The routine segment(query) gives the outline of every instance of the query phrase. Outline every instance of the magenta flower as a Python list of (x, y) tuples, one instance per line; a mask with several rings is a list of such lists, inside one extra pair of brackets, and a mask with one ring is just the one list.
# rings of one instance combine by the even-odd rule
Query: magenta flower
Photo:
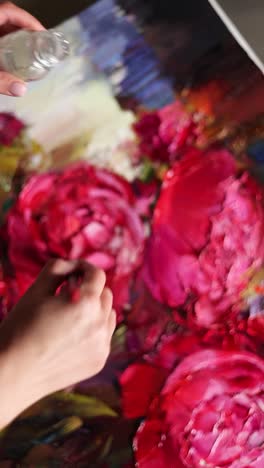
[(141, 262), (144, 243), (144, 231), (143, 226), (135, 208), (136, 201), (130, 186), (125, 180), (107, 171), (83, 163), (75, 166), (69, 167), (61, 172), (52, 172), (32, 177), (21, 192), (16, 204), (7, 216), (7, 233), (9, 258), (13, 267), (20, 295), (22, 295), (32, 283), (47, 260), (52, 257), (59, 257), (67, 259), (77, 259), (81, 258), (107, 271), (108, 283), (113, 290), (115, 298), (115, 307), (120, 311), (128, 301), (129, 287), (131, 277)]
[(140, 157), (148, 157), (154, 161), (159, 162), (168, 163), (173, 161), (178, 158), (187, 147), (194, 143), (197, 136), (197, 127), (191, 115), (188, 114), (180, 101), (176, 102), (164, 108), (159, 111), (144, 113), (134, 125), (134, 130), (139, 139), (139, 147)]
[(135, 438), (134, 447), (136, 457), (139, 468), (166, 468), (170, 467), (185, 468), (215, 467), (228, 468), (262, 468), (264, 464), (264, 365), (262, 360), (252, 354), (247, 353), (215, 351), (205, 350), (189, 356), (170, 374), (157, 397), (153, 401), (145, 421), (141, 426)]
[(199, 325), (209, 327), (212, 323), (216, 323), (233, 310), (239, 307), (240, 295), (248, 280), (247, 271), (259, 268), (264, 261), (264, 217), (262, 191), (247, 174), (237, 178), (233, 158), (226, 150), (213, 150), (203, 153), (195, 150), (190, 152), (168, 172), (154, 215), (152, 236), (149, 243), (146, 257), (145, 280), (154, 297), (161, 302), (175, 308), (183, 307), (189, 312), (188, 317)]

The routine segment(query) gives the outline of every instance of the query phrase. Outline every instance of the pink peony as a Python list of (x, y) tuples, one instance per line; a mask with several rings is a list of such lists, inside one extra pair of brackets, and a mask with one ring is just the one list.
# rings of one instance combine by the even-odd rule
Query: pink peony
[(195, 333), (180, 328), (175, 332), (161, 333), (162, 329), (160, 331), (160, 337), (153, 346), (151, 350), (146, 350), (144, 354), (124, 371), (120, 379), (122, 391), (122, 404), (123, 412), (126, 418), (137, 418), (146, 416), (152, 403), (157, 397), (166, 380), (178, 364), (189, 355), (208, 348), (216, 350), (225, 351), (236, 353), (240, 351), (257, 354), (260, 350), (258, 341), (252, 340), (243, 330), (233, 329), (229, 329), (222, 326), (208, 331)]
[(144, 113), (134, 125), (133, 127), (136, 134), (139, 138), (139, 143), (140, 157), (145, 156), (157, 162), (170, 163), (180, 156), (184, 149), (194, 142), (196, 138), (197, 128), (191, 116), (187, 112), (180, 101), (175, 102), (159, 111)]
[(208, 327), (220, 320), (233, 309), (239, 308), (240, 294), (248, 281), (246, 273), (251, 269), (257, 269), (264, 261), (264, 222), (263, 199), (261, 190), (247, 174), (236, 179), (235, 166), (232, 156), (225, 150), (211, 150), (205, 153), (195, 150), (187, 153), (185, 158), (168, 171), (161, 195), (155, 210), (153, 224), (153, 232), (147, 249), (145, 275), (145, 281), (154, 297), (161, 302), (176, 309), (175, 316), (178, 321), (178, 307), (183, 307), (189, 312), (188, 317), (195, 320), (199, 325)]
[(264, 363), (260, 358), (248, 353), (216, 351), (205, 350), (196, 353), (186, 358), (170, 375), (167, 379), (159, 395), (153, 401), (148, 412), (147, 418), (139, 429), (134, 442), (134, 447), (138, 468), (198, 468), (203, 467), (240, 468), (262, 468), (264, 463)]
[(130, 186), (125, 180), (107, 171), (83, 163), (75, 166), (69, 167), (61, 172), (52, 172), (32, 177), (21, 192), (16, 204), (7, 216), (8, 252), (15, 276), (20, 295), (24, 293), (32, 283), (47, 260), (52, 257), (59, 257), (67, 259), (75, 259), (82, 258), (106, 270), (109, 285), (114, 291), (115, 307), (119, 310), (128, 302), (129, 284), (132, 275), (140, 264), (144, 245), (144, 233), (143, 226), (135, 209), (136, 201)]

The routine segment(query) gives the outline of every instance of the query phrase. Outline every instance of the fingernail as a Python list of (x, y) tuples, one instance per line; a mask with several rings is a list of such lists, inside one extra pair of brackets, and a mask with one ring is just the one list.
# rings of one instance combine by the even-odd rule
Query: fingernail
[(12, 83), (9, 90), (12, 95), (17, 97), (21, 97), (24, 96), (27, 90), (27, 88), (26, 84), (19, 82), (15, 82), (13, 83)]

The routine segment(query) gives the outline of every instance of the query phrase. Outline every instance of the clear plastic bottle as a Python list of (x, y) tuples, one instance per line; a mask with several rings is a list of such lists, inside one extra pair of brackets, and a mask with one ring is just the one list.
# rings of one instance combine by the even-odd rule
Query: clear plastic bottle
[(0, 69), (8, 72), (26, 81), (32, 81), (39, 80), (45, 77), (50, 71), (53, 68), (67, 57), (70, 52), (70, 44), (62, 33), (54, 31), (48, 31), (34, 32), (23, 30), (9, 34), (0, 39)]

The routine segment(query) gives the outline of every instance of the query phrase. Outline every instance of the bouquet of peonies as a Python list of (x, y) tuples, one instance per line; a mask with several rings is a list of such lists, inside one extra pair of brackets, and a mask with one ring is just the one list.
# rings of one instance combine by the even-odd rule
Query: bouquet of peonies
[[(133, 127), (137, 139), (132, 163), (139, 168), (133, 181), (129, 181), (114, 172), (83, 162), (24, 178), (23, 186), (6, 215), (1, 228), (2, 269), (0, 279), (0, 312), (3, 317), (30, 286), (48, 258), (84, 259), (106, 270), (108, 285), (113, 289), (115, 306), (118, 313), (118, 325), (108, 367), (93, 380), (79, 385), (70, 393), (62, 393), (49, 398), (22, 416), (3, 434), (0, 446), (0, 460), (12, 460), (25, 466), (101, 467), (152, 468), (264, 468), (264, 208), (263, 189), (247, 171), (242, 170), (228, 147), (215, 142), (202, 149), (201, 141), (205, 141), (202, 122), (194, 113), (188, 113), (181, 102), (177, 101), (163, 110), (142, 113)], [(0, 138), (3, 147), (14, 144), (23, 129), (22, 125), (6, 116), (8, 128)]]

